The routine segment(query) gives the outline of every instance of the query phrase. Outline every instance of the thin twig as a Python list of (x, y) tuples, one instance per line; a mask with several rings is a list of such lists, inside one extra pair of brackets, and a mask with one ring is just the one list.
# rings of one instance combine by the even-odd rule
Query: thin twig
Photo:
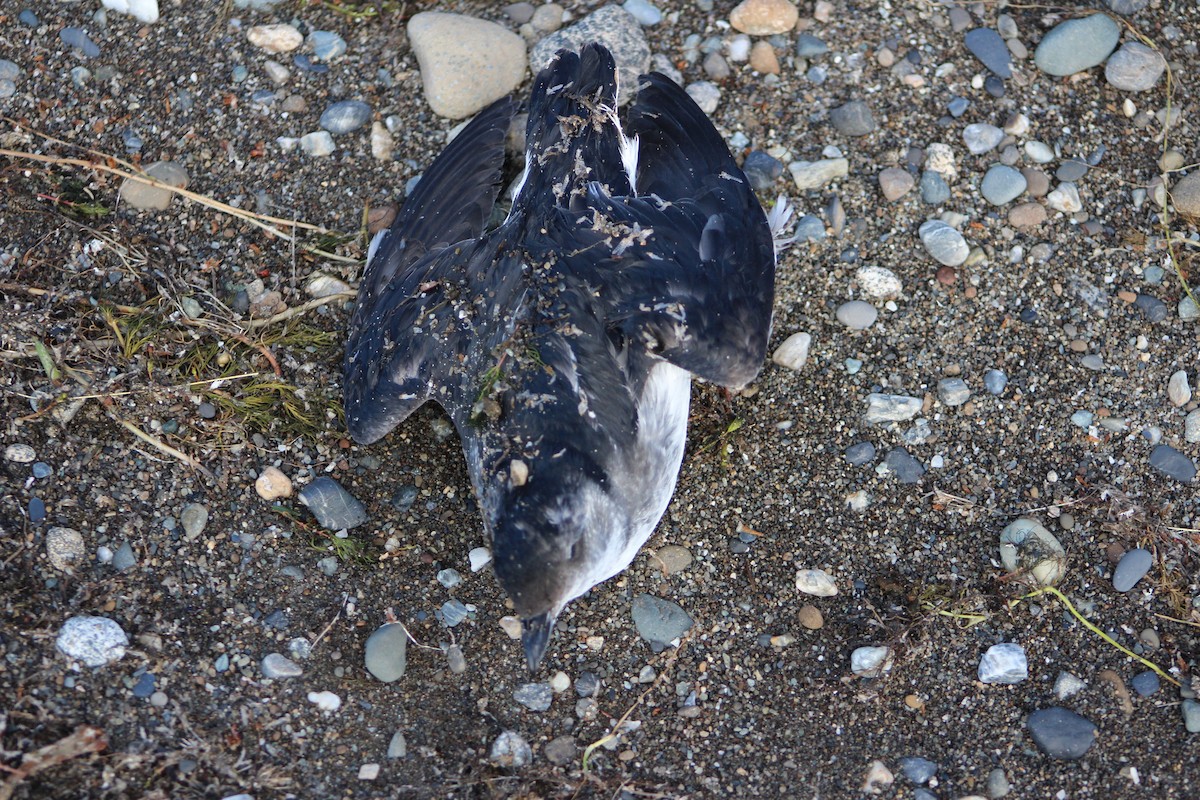
[(291, 307), (284, 311), (267, 318), (259, 319), (252, 319), (244, 323), (247, 328), (256, 329), (285, 321), (313, 309), (340, 299), (352, 299), (356, 296), (356, 292), (340, 292), (323, 297), (310, 300), (298, 306)]
[(214, 480), (212, 473), (197, 460), (191, 456), (142, 431), (139, 427), (119, 416), (114, 410), (102, 403), (109, 417), (140, 439), (161, 452), (174, 458), (192, 467), (210, 479)]

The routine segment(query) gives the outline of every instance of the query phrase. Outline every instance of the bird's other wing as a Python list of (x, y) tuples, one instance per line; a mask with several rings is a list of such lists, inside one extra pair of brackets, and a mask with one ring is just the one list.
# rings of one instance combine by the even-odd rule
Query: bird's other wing
[(609, 321), (631, 343), (641, 342), (647, 350), (703, 379), (737, 388), (752, 381), (761, 369), (769, 339), (774, 291), (775, 258), (770, 225), (751, 187), (709, 119), (684, 91), (663, 75), (645, 75), (629, 117), (628, 129), (641, 141), (636, 197), (611, 197), (595, 184), (589, 187), (587, 202), (597, 219), (592, 226), (606, 229), (613, 247), (611, 271), (604, 281), (610, 306)]

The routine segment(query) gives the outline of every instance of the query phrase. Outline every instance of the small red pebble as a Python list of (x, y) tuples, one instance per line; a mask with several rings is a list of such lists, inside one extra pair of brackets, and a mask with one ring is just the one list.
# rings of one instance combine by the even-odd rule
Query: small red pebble
[(936, 277), (939, 283), (946, 285), (951, 285), (955, 283), (957, 279), (957, 273), (954, 268), (947, 266), (942, 266), (937, 270)]

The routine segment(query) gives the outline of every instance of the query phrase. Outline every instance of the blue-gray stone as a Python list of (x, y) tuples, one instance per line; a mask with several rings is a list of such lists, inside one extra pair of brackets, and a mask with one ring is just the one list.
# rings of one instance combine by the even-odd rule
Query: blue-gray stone
[(218, 673), (224, 673), (229, 669), (230, 663), (230, 658), (228, 654), (220, 654), (214, 662), (214, 670)]
[(259, 665), (264, 678), (276, 680), (299, 677), (303, 674), (302, 668), (295, 662), (280, 653), (269, 653)]
[(663, 18), (662, 12), (655, 6), (646, 0), (626, 0), (622, 5), (623, 9), (630, 14), (643, 26), (652, 26), (658, 24)]
[(1114, 12), (1122, 15), (1129, 16), (1134, 14), (1143, 9), (1149, 4), (1149, 0), (1107, 0), (1108, 7)]
[(261, 106), (268, 106), (277, 99), (276, 93), (270, 90), (264, 89), (258, 89), (251, 93), (250, 99), (253, 104)]
[(1094, 414), (1086, 410), (1078, 410), (1070, 416), (1070, 421), (1078, 427), (1086, 429), (1090, 427), (1094, 421)]
[(550, 708), (553, 696), (553, 691), (549, 683), (540, 682), (520, 685), (513, 693), (514, 700), (529, 709), (536, 712), (544, 712)]
[(803, 215), (797, 223), (795, 230), (797, 241), (822, 241), (826, 236), (826, 230), (823, 221), (819, 218), (813, 215)]
[(986, 201), (994, 205), (999, 206), (1007, 204), (1022, 194), (1027, 189), (1027, 181), (1024, 175), (1015, 168), (1001, 164), (994, 164), (989, 168), (980, 185), (980, 191)]
[(1189, 483), (1195, 478), (1197, 471), (1195, 464), (1184, 454), (1167, 445), (1159, 444), (1151, 453), (1149, 461), (1151, 466), (1168, 476), (1183, 483)]
[(801, 58), (811, 58), (817, 56), (823, 55), (829, 51), (828, 45), (818, 37), (808, 33), (802, 33), (797, 37), (796, 48), (796, 55)]
[(231, 77), (234, 83), (243, 83), (249, 76), (249, 71), (247, 67), (241, 64), (234, 66), (231, 72)]
[(1004, 97), (1006, 93), (1006, 89), (1004, 81), (1000, 78), (994, 75), (988, 75), (984, 81), (984, 89), (989, 95), (995, 98), (1000, 98)]
[(121, 133), (123, 145), (128, 152), (139, 152), (143, 146), (144, 141), (137, 131), (132, 128), (125, 128)]
[(984, 385), (988, 392), (994, 395), (1000, 395), (1004, 390), (1008, 382), (1007, 376), (1000, 370), (993, 369), (987, 371), (984, 376)]
[(21, 75), (21, 71), (18, 65), (13, 61), (5, 59), (0, 59), (0, 80), (5, 80), (15, 82)]
[(1158, 676), (1153, 670), (1146, 670), (1139, 673), (1132, 678), (1131, 685), (1136, 693), (1140, 696), (1149, 696), (1154, 694), (1160, 689), (1160, 681)]
[(88, 58), (94, 58), (99, 56), (101, 52), (99, 46), (94, 43), (86, 32), (82, 28), (69, 26), (60, 30), (60, 38), (63, 43), (80, 51)]
[(951, 190), (941, 174), (927, 169), (922, 173), (919, 184), (920, 191), (923, 202), (932, 205), (942, 205), (950, 198)]
[(988, 28), (977, 28), (965, 34), (964, 43), (967, 48), (983, 65), (1000, 78), (1011, 78), (1011, 55), (1002, 37), (995, 30)]
[(436, 576), (437, 581), (445, 588), (450, 589), (459, 585), (462, 581), (461, 575), (458, 571), (451, 568), (447, 568), (439, 571)]
[(844, 456), (849, 463), (856, 466), (860, 466), (869, 462), (876, 456), (876, 449), (873, 443), (869, 441), (854, 443), (844, 450)]
[(771, 189), (783, 173), (784, 166), (781, 161), (760, 150), (755, 150), (746, 155), (742, 167), (753, 188), (757, 191), (765, 191)]
[(75, 87), (80, 89), (84, 88), (92, 76), (91, 71), (85, 67), (81, 66), (75, 66), (70, 71), (72, 83)]
[(676, 603), (641, 592), (634, 599), (632, 607), (632, 617), (640, 636), (648, 642), (665, 644), (680, 637), (691, 628), (693, 621), (686, 611)]
[(960, 118), (970, 106), (970, 101), (966, 98), (960, 96), (956, 96), (947, 103), (947, 110), (953, 118)]
[(1074, 182), (1084, 177), (1088, 171), (1089, 167), (1087, 163), (1080, 159), (1073, 158), (1063, 161), (1056, 171), (1055, 176), (1059, 181), (1070, 182)]
[(18, 16), (19, 23), (20, 22), (28, 27), (35, 28), (39, 26), (40, 21), (36, 14), (31, 9), (23, 9)]
[(383, 625), (370, 635), (364, 646), (364, 660), (366, 668), (374, 677), (383, 682), (388, 683), (395, 681), (405, 674), (407, 663), (407, 634), (403, 626), (397, 623)]
[(39, 498), (35, 496), (30, 498), (28, 505), (28, 514), (31, 523), (36, 525), (44, 521), (46, 514), (46, 510), (44, 502)]
[(289, 620), (286, 612), (281, 609), (277, 609), (266, 616), (263, 620), (264, 625), (273, 629), (280, 630), (286, 630), (289, 624)]
[(451, 628), (455, 627), (470, 616), (470, 611), (463, 602), (456, 599), (452, 599), (444, 603), (439, 610), (439, 615), (441, 620), (447, 627)]
[(138, 563), (130, 542), (122, 542), (114, 554), (111, 564), (118, 572), (123, 572), (132, 568)]
[(1156, 297), (1146, 294), (1139, 294), (1135, 297), (1134, 306), (1140, 310), (1148, 321), (1153, 322), (1158, 322), (1166, 319), (1169, 313), (1169, 309), (1165, 303)]
[(889, 470), (895, 474), (900, 483), (907, 484), (914, 484), (920, 481), (926, 470), (906, 449), (898, 447), (889, 451), (884, 461)]
[(309, 508), (320, 525), (328, 530), (340, 530), (353, 528), (367, 521), (368, 517), (363, 504), (351, 495), (333, 479), (322, 475), (300, 491), (299, 496), (300, 501)]
[(1146, 282), (1152, 285), (1159, 285), (1164, 277), (1165, 273), (1164, 269), (1157, 265), (1150, 265), (1144, 269), (1143, 277)]
[(344, 54), (348, 48), (344, 39), (336, 33), (331, 31), (315, 30), (308, 35), (308, 43), (315, 57), (323, 61), (331, 61)]
[(1125, 553), (1118, 563), (1113, 575), (1113, 581), (1114, 589), (1119, 592), (1128, 592), (1146, 575), (1153, 563), (1153, 556), (1149, 550), (1142, 548), (1135, 548)]
[(829, 114), (830, 122), (839, 133), (846, 136), (863, 136), (871, 133), (878, 127), (869, 106), (861, 100), (852, 100), (831, 110)]
[(1061, 707), (1052, 707), (1032, 712), (1027, 719), (1026, 725), (1035, 743), (1042, 752), (1054, 758), (1072, 760), (1081, 758), (1094, 743), (1096, 732), (1096, 726), (1084, 717)]
[(1104, 62), (1117, 46), (1120, 36), (1120, 26), (1107, 14), (1097, 13), (1089, 16), (1063, 21), (1044, 35), (1034, 54), (1035, 65), (1042, 71), (1053, 76), (1066, 76), (1092, 68)]
[(320, 117), (319, 123), (321, 127), (333, 134), (344, 134), (355, 130), (361, 127), (371, 118), (371, 107), (364, 102), (356, 100), (346, 100), (337, 102), (329, 106)]
[(1200, 733), (1200, 702), (1194, 699), (1184, 699), (1181, 705), (1181, 709), (1186, 729), (1189, 733)]
[(419, 494), (419, 490), (415, 486), (409, 485), (403, 485), (394, 494), (391, 500), (391, 504), (398, 510), (403, 512), (409, 510), (415, 502)]
[(580, 673), (574, 684), (575, 691), (579, 697), (584, 698), (596, 695), (599, 690), (600, 685), (600, 681), (598, 677), (595, 673), (589, 671), (585, 671)]
[(915, 784), (924, 785), (938, 773), (938, 767), (936, 763), (921, 757), (903, 757), (899, 762), (901, 770), (906, 777)]
[(37, 461), (32, 464), (31, 469), (34, 478), (40, 480), (50, 477), (53, 473), (53, 468), (45, 462)]
[(156, 679), (154, 674), (149, 672), (143, 672), (137, 679), (131, 690), (134, 697), (141, 698), (148, 698), (155, 690)]
[(293, 59), (294, 65), (301, 70), (313, 74), (323, 74), (329, 72), (329, 66), (325, 64), (315, 63), (306, 55), (302, 54), (297, 54)]
[(993, 125), (986, 123), (972, 123), (965, 127), (962, 136), (965, 143), (972, 154), (978, 155), (994, 149), (1003, 141), (1005, 135), (1003, 130)]

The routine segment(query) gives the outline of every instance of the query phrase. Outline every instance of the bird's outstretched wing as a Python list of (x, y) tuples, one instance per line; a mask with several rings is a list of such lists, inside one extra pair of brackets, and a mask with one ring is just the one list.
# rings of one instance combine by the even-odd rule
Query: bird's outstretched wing
[(579, 270), (600, 269), (606, 273), (597, 279), (609, 304), (608, 323), (630, 344), (642, 343), (649, 351), (703, 379), (738, 388), (754, 380), (762, 366), (770, 332), (774, 287), (775, 258), (770, 225), (749, 183), (705, 113), (669, 77), (653, 74), (646, 76), (629, 114), (628, 130), (640, 143), (635, 197), (612, 197), (596, 182), (589, 186), (587, 202), (592, 214), (591, 227), (606, 236), (613, 258), (586, 265), (594, 250), (577, 255)]
[(465, 350), (465, 339), (471, 337), (471, 321), (486, 299), (477, 297), (480, 281), (492, 280), (495, 293), (505, 289), (504, 264), (495, 262), (494, 253), (479, 252), (479, 241), (500, 187), (504, 157), (504, 141), (514, 110), (513, 102), (505, 98), (478, 114), (433, 162), (373, 252), (360, 285), (357, 304), (349, 327), (344, 364), (345, 410), (349, 432), (358, 442), (376, 441), (428, 399), (448, 367), (448, 358)]

